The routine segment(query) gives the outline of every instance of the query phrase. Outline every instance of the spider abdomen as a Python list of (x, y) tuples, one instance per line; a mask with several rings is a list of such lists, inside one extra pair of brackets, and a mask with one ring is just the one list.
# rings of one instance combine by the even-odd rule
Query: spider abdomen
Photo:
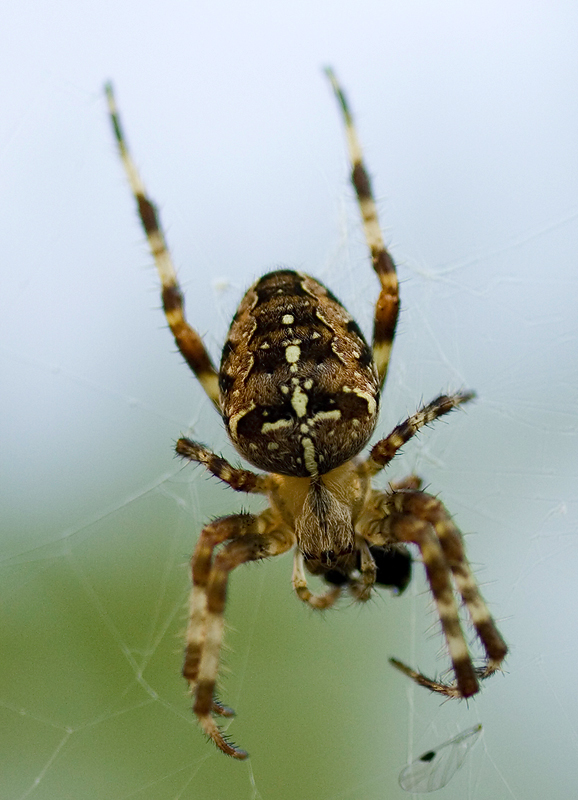
[(267, 471), (294, 476), (309, 476), (328, 472), (358, 454), (374, 431), (379, 408), (379, 381), (371, 350), (357, 324), (334, 296), (321, 284), (307, 275), (289, 270), (280, 270), (264, 275), (248, 290), (235, 315), (223, 351), (219, 376), (222, 414), (230, 437), (237, 450), (252, 464)]

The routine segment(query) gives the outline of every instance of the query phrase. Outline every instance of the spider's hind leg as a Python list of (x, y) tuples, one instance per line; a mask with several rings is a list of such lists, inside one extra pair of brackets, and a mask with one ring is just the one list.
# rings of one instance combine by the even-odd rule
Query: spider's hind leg
[(332, 70), (328, 67), (326, 71), (338, 101), (344, 119), (349, 155), (352, 168), (351, 180), (356, 193), (361, 214), (366, 241), (371, 255), (372, 265), (379, 279), (381, 286), (375, 310), (373, 338), (373, 356), (378, 372), (380, 386), (384, 384), (399, 311), (399, 290), (395, 264), (385, 245), (378, 218), (377, 209), (368, 173), (364, 163), (362, 151), (348, 103), (342, 90)]
[(218, 378), (217, 372), (199, 334), (188, 323), (184, 315), (184, 301), (170, 253), (168, 249), (156, 206), (149, 197), (129, 150), (121, 124), (112, 86), (109, 82), (105, 88), (111, 122), (122, 162), (133, 194), (136, 201), (138, 213), (152, 253), (162, 285), (162, 298), (165, 315), (180, 352), (215, 406), (220, 410)]

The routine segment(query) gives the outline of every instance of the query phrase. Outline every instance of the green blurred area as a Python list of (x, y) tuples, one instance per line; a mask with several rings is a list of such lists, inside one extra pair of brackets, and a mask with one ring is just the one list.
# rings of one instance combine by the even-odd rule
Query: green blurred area
[[(3, 633), (3, 694), (12, 705), (3, 707), (5, 725), (0, 751), (11, 756), (2, 774), (1, 797), (21, 797), (38, 777), (35, 798), (177, 797), (216, 798), (249, 794), (251, 769), (260, 795), (270, 798), (308, 797), (313, 777), (328, 797), (364, 783), (370, 773), (376, 786), (364, 788), (366, 798), (383, 796), (375, 771), (376, 757), (384, 774), (395, 773), (404, 749), (389, 721), (405, 717), (405, 693), (398, 690), (403, 679), (387, 665), (388, 643), (400, 636), (408, 612), (409, 600), (380, 597), (361, 609), (348, 603), (339, 610), (316, 615), (294, 597), (291, 586), (291, 556), (241, 569), (231, 579), (221, 695), (238, 713), (228, 733), (251, 753), (250, 766), (227, 759), (206, 742), (194, 722), (180, 669), (188, 583), (188, 558), (199, 524), (185, 503), (154, 491), (56, 545), (48, 546), (10, 570), (11, 590), (5, 602), (6, 622)], [(203, 505), (217, 507), (226, 495), (219, 488), (204, 486)], [(172, 487), (190, 496), (188, 484)]]

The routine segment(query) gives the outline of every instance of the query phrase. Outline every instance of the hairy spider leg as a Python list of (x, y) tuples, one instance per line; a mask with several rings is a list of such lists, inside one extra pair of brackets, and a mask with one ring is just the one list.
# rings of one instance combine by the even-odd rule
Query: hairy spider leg
[[(238, 759), (245, 759), (248, 754), (228, 741), (214, 720), (213, 715), (233, 716), (232, 710), (220, 704), (214, 698), (224, 626), (224, 613), (229, 573), (241, 564), (281, 554), (293, 546), (294, 538), (275, 530), (269, 510), (259, 515), (241, 514), (220, 518), (208, 524), (201, 533), (191, 561), (192, 583), (190, 618), (187, 632), (183, 675), (189, 683), (194, 698), (193, 709), (203, 730), (224, 753)], [(214, 556), (215, 547), (223, 545), (219, 552)]]
[(475, 397), (474, 392), (468, 392), (449, 395), (441, 395), (419, 410), (393, 429), (389, 435), (375, 444), (363, 465), (368, 474), (372, 476), (376, 474), (389, 464), (399, 450), (403, 446), (424, 427), (464, 403), (469, 401)]
[(343, 586), (339, 585), (332, 586), (322, 593), (314, 593), (309, 590), (304, 567), (304, 558), (302, 553), (297, 548), (294, 555), (294, 562), (292, 580), (293, 588), (299, 599), (318, 610), (323, 610), (329, 608), (334, 605), (341, 595)]
[(507, 653), (507, 645), (498, 630), (494, 620), (478, 588), (465, 553), (462, 534), (453, 521), (447, 510), (438, 498), (422, 492), (416, 492), (405, 495), (402, 505), (404, 513), (408, 513), (428, 522), (433, 527), (453, 576), (458, 591), (468, 612), (477, 635), (486, 653), (486, 666), (479, 676), (486, 677), (498, 670)]
[[(440, 501), (429, 494), (417, 490), (406, 489), (390, 493), (374, 493), (373, 509), (368, 509), (364, 531), (369, 541), (386, 544), (392, 541), (415, 544), (419, 547), (431, 592), (435, 602), (456, 678), (456, 684), (445, 684), (428, 678), (395, 659), (390, 660), (395, 666), (421, 685), (446, 696), (468, 697), (479, 691), (478, 679), (486, 677), (496, 671), (507, 654), (507, 647), (499, 632), (473, 577), (464, 551), (461, 533)], [(483, 669), (474, 668), (463, 633), (451, 580), (452, 576), (467, 609), (478, 637), (486, 653), (486, 665)], [(377, 511), (381, 504), (381, 524)]]
[(217, 455), (204, 445), (186, 438), (180, 438), (176, 445), (176, 453), (181, 456), (193, 462), (203, 464), (208, 471), (236, 491), (249, 493), (266, 494), (269, 489), (270, 480), (267, 475), (255, 473), (249, 470), (234, 467), (222, 457)]
[(332, 69), (328, 67), (325, 71), (331, 83), (339, 104), (344, 120), (349, 156), (352, 166), (351, 179), (359, 204), (366, 240), (371, 256), (372, 264), (380, 282), (381, 288), (375, 310), (373, 338), (373, 356), (378, 371), (380, 386), (383, 386), (386, 377), (399, 310), (399, 288), (395, 264), (385, 245), (378, 218), (377, 210), (368, 173), (364, 163), (362, 151), (348, 103)]
[(133, 194), (137, 204), (138, 213), (154, 259), (162, 285), (162, 300), (165, 315), (179, 350), (214, 405), (220, 410), (218, 378), (217, 372), (199, 334), (187, 322), (184, 315), (184, 300), (160, 221), (156, 206), (149, 197), (135, 164), (130, 154), (122, 128), (114, 96), (112, 85), (108, 83), (105, 88), (111, 122), (123, 165)]

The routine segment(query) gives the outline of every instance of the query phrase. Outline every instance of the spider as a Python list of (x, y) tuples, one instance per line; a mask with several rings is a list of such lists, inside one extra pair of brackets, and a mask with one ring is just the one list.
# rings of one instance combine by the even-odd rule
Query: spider
[[(479, 691), (479, 680), (497, 671), (508, 650), (480, 593), (466, 557), (461, 534), (439, 499), (421, 490), (421, 479), (412, 475), (382, 491), (372, 487), (372, 479), (421, 428), (473, 398), (472, 391), (441, 395), (413, 414), (361, 456), (375, 428), (399, 310), (399, 292), (395, 265), (384, 243), (370, 182), (347, 101), (331, 68), (326, 70), (343, 116), (352, 168), (351, 177), (374, 270), (380, 283), (371, 348), (354, 320), (327, 287), (306, 274), (283, 268), (264, 275), (249, 288), (235, 313), (217, 371), (198, 333), (186, 322), (181, 291), (156, 208), (148, 195), (127, 148), (110, 83), (105, 88), (116, 141), (160, 277), (165, 315), (179, 350), (221, 416), (233, 446), (243, 458), (263, 473), (235, 467), (201, 443), (181, 437), (175, 451), (184, 458), (201, 465), (235, 491), (264, 495), (269, 505), (259, 514), (241, 513), (218, 518), (203, 527), (191, 560), (192, 584), (183, 671), (193, 697), (193, 709), (204, 732), (225, 754), (241, 760), (249, 755), (227, 739), (215, 720), (235, 713), (215, 698), (229, 574), (239, 565), (294, 551), (293, 586), (298, 597), (315, 609), (328, 609), (346, 588), (356, 601), (367, 602), (376, 586), (387, 586), (400, 594), (410, 581), (411, 559), (407, 544), (418, 546), (451, 660), (455, 680), (452, 684), (433, 680), (392, 658), (391, 663), (419, 684), (448, 697), (468, 698)], [(460, 622), (454, 584), (486, 654), (484, 666), (474, 667)], [(308, 588), (306, 573), (323, 577), (326, 589), (317, 595)]]

